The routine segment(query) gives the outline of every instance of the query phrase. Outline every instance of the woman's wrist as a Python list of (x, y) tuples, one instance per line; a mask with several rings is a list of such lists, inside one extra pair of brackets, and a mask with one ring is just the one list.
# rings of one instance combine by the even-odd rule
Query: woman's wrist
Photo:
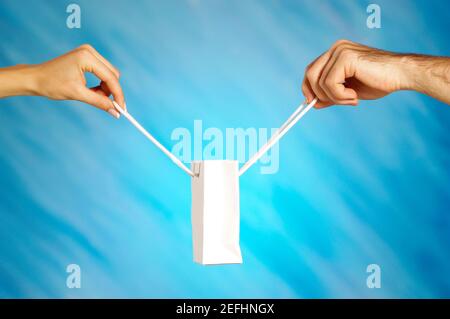
[(36, 65), (19, 65), (11, 67), (5, 68), (0, 68), (0, 98), (3, 97), (23, 95), (39, 95), (38, 90), (38, 74)]

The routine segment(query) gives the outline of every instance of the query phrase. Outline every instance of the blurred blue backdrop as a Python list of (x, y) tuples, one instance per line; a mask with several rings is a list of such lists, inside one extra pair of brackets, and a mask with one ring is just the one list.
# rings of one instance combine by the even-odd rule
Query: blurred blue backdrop
[[(56, 102), (37, 97), (17, 97), (0, 100), (0, 297), (345, 297), (450, 297), (450, 188), (450, 107), (414, 92), (399, 92), (378, 101), (363, 101), (358, 108), (337, 107), (311, 112), (280, 143), (280, 171), (274, 175), (261, 175), (256, 165), (241, 178), (241, 243), (245, 262), (241, 265), (205, 267), (192, 263), (189, 179), (123, 119), (116, 121), (104, 113), (77, 102)], [(382, 8), (382, 29), (367, 29), (366, 24), (368, 1), (75, 1), (81, 6), (82, 29), (66, 28), (66, 7), (72, 1), (0, 1), (0, 66), (42, 62), (88, 42), (121, 70), (121, 79), (129, 110), (167, 146), (172, 147), (171, 131), (178, 126), (192, 129), (194, 119), (202, 119), (205, 127), (277, 127), (302, 99), (300, 87), (305, 66), (340, 37), (393, 51), (449, 55), (450, 5), (447, 1), (376, 1)], [(82, 289), (67, 289), (65, 267), (72, 262), (81, 265)], [(366, 267), (373, 262), (382, 268), (382, 289), (366, 288)]]

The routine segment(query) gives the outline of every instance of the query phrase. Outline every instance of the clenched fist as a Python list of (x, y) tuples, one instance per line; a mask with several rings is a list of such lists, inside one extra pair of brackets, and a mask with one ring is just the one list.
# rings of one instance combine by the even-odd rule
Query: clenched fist
[(377, 99), (399, 90), (416, 90), (434, 97), (450, 105), (450, 58), (444, 57), (437, 57), (409, 54), (398, 54), (369, 47), (346, 40), (341, 40), (333, 44), (330, 49), (313, 61), (306, 69), (302, 86), (303, 93), (309, 102), (316, 96), (319, 100), (315, 107), (321, 108), (333, 105), (357, 105), (360, 99)]

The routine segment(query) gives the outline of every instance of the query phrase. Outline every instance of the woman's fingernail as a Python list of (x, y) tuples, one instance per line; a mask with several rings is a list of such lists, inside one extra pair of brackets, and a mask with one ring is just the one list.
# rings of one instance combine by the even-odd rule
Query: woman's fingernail
[(120, 116), (119, 112), (114, 109), (115, 108), (110, 108), (108, 111), (109, 114), (115, 118), (118, 119), (120, 118)]

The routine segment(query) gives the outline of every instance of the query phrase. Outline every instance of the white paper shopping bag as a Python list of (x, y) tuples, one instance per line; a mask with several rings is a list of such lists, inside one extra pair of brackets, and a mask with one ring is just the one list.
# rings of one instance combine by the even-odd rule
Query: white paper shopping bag
[(238, 162), (233, 160), (207, 160), (192, 162), (191, 169), (195, 175), (192, 179), (192, 224), (194, 261), (201, 264), (223, 264), (242, 263), (242, 258), (239, 243), (240, 214), (239, 201), (239, 169)]
[(126, 111), (121, 108), (114, 100), (113, 103), (117, 110), (127, 119), (144, 135), (182, 170), (192, 177), (192, 225), (194, 261), (203, 265), (216, 264), (224, 264), (243, 263), (239, 243), (240, 214), (239, 201), (239, 177), (244, 173), (254, 164), (294, 126), (317, 102), (317, 97), (308, 104), (306, 102), (301, 104), (287, 120), (261, 148), (239, 169), (238, 161), (228, 160), (209, 160), (192, 162), (191, 170), (157, 140)]

